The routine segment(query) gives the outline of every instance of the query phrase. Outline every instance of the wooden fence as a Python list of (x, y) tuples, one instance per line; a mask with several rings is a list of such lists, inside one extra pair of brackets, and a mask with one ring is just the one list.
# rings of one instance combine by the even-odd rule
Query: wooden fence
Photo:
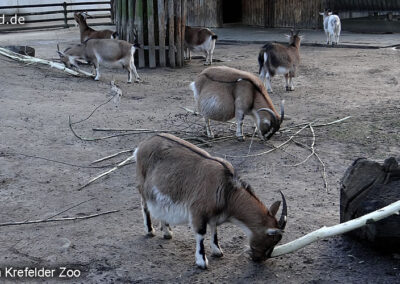
[(186, 24), (187, 6), (187, 0), (115, 0), (115, 19), (117, 30), (121, 39), (134, 43), (134, 29), (136, 29), (139, 43), (143, 46), (138, 52), (138, 66), (143, 67), (147, 66), (153, 68), (160, 66), (180, 67), (184, 65), (184, 33)]
[[(31, 19), (25, 20), (23, 25), (0, 25), (0, 31), (6, 31), (8, 32), (22, 30), (38, 29), (57, 28), (68, 28), (73, 26), (76, 24), (72, 13), (85, 11), (88, 12), (105, 12), (105, 15), (92, 15), (93, 19), (110, 19), (109, 21), (103, 22), (90, 23), (90, 26), (112, 24), (111, 16), (112, 12), (111, 1), (100, 1), (98, 2), (89, 2), (69, 3), (65, 2), (61, 3), (37, 4), (24, 5), (0, 6), (0, 15), (5, 14), (3, 11), (8, 11), (11, 9), (48, 8), (48, 11), (16, 13), (18, 17), (24, 17), (29, 16), (30, 18), (34, 18), (34, 16), (42, 16), (48, 15), (61, 14), (61, 16), (57, 18)], [(84, 6), (99, 5), (108, 5), (110, 8), (99, 8), (79, 9), (79, 6), (86, 5)], [(31, 24), (35, 24), (37, 23), (52, 23), (47, 25), (28, 25)], [(62, 22), (62, 24), (55, 24), (50, 22)], [(72, 24), (68, 22), (72, 20)], [(14, 16), (13, 14), (8, 16)]]

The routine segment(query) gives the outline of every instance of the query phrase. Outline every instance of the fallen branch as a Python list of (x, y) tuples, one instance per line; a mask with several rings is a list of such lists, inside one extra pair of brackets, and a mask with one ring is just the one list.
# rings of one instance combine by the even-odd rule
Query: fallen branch
[(293, 252), (302, 248), (316, 241), (321, 239), (338, 235), (348, 232), (366, 225), (367, 224), (372, 222), (376, 222), (380, 220), (395, 214), (399, 215), (400, 209), (400, 200), (385, 207), (375, 211), (367, 214), (363, 216), (340, 224), (329, 227), (323, 227), (306, 235), (286, 244), (275, 247), (270, 257), (274, 257)]
[(84, 185), (77, 189), (79, 191), (88, 186), (94, 182), (102, 177), (103, 177), (124, 166), (128, 164), (127, 163), (135, 158), (133, 155), (132, 155), (120, 163), (116, 166), (109, 170), (93, 178), (88, 182)]
[(88, 219), (100, 216), (117, 212), (119, 212), (119, 210), (111, 210), (113, 211), (109, 211), (95, 214), (84, 216), (74, 217), (70, 217), (54, 219), (33, 220), (31, 221), (14, 222), (2, 223), (0, 225), (0, 227), (7, 226), (21, 225), (30, 224), (44, 223), (53, 222), (67, 221), (76, 220)]
[[(341, 119), (336, 120), (328, 123), (315, 124), (312, 126), (316, 127), (320, 127), (327, 126), (342, 122), (352, 117), (353, 116), (348, 116)], [(283, 128), (280, 129), (280, 132), (284, 132), (289, 131), (294, 128), (297, 128), (305, 125), (309, 125), (309, 123), (307, 122), (305, 123), (301, 123), (296, 125), (290, 126)]]
[(129, 152), (133, 152), (133, 150), (125, 150), (118, 152), (114, 154), (101, 158), (90, 163), (93, 164), (98, 163), (115, 157), (121, 154), (127, 153)]
[(96, 198), (92, 198), (87, 200), (86, 200), (74, 205), (67, 208), (60, 212), (56, 213), (56, 214), (51, 216), (47, 218), (46, 219), (46, 220), (53, 219), (53, 218), (62, 214), (66, 212), (83, 204), (90, 201), (95, 199)]
[(36, 64), (36, 63), (50, 66), (51, 68), (55, 68), (64, 72), (70, 75), (77, 76), (82, 75), (90, 77), (94, 77), (94, 75), (85, 71), (80, 69), (74, 70), (68, 68), (63, 65), (65, 64), (58, 63), (51, 61), (34, 57), (33, 57), (26, 55), (22, 55), (9, 50), (5, 48), (0, 48), (0, 54), (14, 60), (28, 64)]

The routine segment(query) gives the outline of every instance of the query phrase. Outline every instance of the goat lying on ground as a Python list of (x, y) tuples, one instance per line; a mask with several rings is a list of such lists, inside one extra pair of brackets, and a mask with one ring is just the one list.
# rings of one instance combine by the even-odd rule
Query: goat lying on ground
[(333, 13), (331, 12), (325, 11), (326, 12), (322, 12), (318, 13), (323, 16), (323, 20), (324, 30), (327, 37), (327, 44), (329, 45), (330, 41), (332, 45), (336, 44), (337, 45), (338, 44), (341, 31), (341, 22), (339, 16), (331, 14)]
[(276, 111), (270, 98), (265, 88), (259, 78), (248, 72), (224, 66), (217, 67), (209, 67), (199, 74), (195, 81), (190, 84), (199, 111), (203, 116), (205, 120), (207, 133), (208, 137), (214, 137), (210, 127), (210, 119), (220, 121), (227, 121), (235, 117), (237, 124), (236, 135), (240, 141), (244, 139), (242, 127), (245, 115), (251, 114), (256, 124), (260, 138), (264, 140), (264, 135), (268, 139), (279, 129), (284, 117), (284, 108), (282, 103), (280, 116)]
[(184, 42), (186, 54), (186, 58), (190, 58), (188, 59), (191, 60), (191, 51), (200, 52), (204, 52), (206, 59), (205, 65), (212, 65), (212, 60), (213, 54), (217, 37), (213, 32), (206, 28), (194, 28), (187, 26), (185, 28), (185, 42)]
[(80, 37), (81, 43), (89, 39), (118, 39), (118, 33), (110, 30), (101, 30), (97, 31), (89, 27), (86, 21), (86, 17), (91, 17), (86, 13), (88, 12), (76, 12), (75, 14), (74, 12), (74, 17), (79, 26), (80, 30)]
[(69, 68), (73, 66), (79, 69), (77, 62), (90, 63), (94, 66), (96, 74), (95, 80), (100, 80), (100, 75), (99, 66), (104, 64), (116, 67), (121, 67), (128, 70), (128, 83), (131, 83), (132, 76), (132, 72), (134, 73), (136, 81), (140, 79), (134, 63), (134, 54), (138, 43), (132, 44), (122, 40), (102, 39), (91, 39), (67, 49), (63, 52), (57, 51), (62, 62)]
[(249, 238), (252, 260), (261, 261), (269, 257), (275, 245), (281, 240), (287, 217), (287, 208), (285, 199), (282, 193), (283, 205), (282, 214), (278, 223), (275, 217), (280, 205), (279, 201), (275, 202), (269, 209), (257, 198), (250, 186), (237, 176), (231, 164), (224, 159), (210, 156), (207, 152), (183, 140), (168, 134), (159, 134), (141, 142), (135, 152), (138, 187), (142, 200), (142, 207), (146, 234), (150, 236), (154, 235), (151, 217), (160, 220), (164, 238), (169, 239), (173, 236), (169, 224), (190, 224), (196, 236), (196, 265), (203, 269), (207, 268), (208, 262), (204, 247), (204, 238), (208, 224), (211, 231), (211, 249), (214, 256), (222, 256), (223, 254), (218, 242), (217, 233), (217, 226), (225, 222), (231, 221), (243, 228)]
[(299, 53), (301, 38), (298, 30), (295, 34), (292, 30), (289, 39), (289, 47), (278, 43), (266, 43), (260, 50), (258, 58), (260, 79), (264, 80), (264, 84), (267, 88), (268, 92), (272, 93), (272, 89), (270, 79), (276, 74), (282, 74), (285, 76), (286, 86), (286, 91), (293, 91), (294, 89), (292, 79), (296, 74), (296, 70), (300, 62), (300, 55)]

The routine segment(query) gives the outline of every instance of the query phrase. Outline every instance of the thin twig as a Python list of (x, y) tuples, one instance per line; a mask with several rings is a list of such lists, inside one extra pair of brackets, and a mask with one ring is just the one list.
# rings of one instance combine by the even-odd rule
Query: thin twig
[(250, 142), (247, 155), (250, 154), (251, 148), (253, 141), (253, 139), (257, 130), (257, 128), (254, 128), (254, 131)]
[(295, 167), (303, 164), (308, 161), (308, 159), (314, 155), (315, 155), (315, 150), (314, 145), (315, 147), (315, 142), (316, 138), (314, 130), (311, 123), (310, 122), (309, 126), (312, 133), (313, 137), (312, 143), (310, 148), (311, 150), (311, 154), (310, 154), (302, 161), (298, 163), (291, 165), (285, 165), (283, 166), (291, 167)]
[[(315, 124), (312, 126), (316, 127), (320, 127), (327, 126), (342, 122), (352, 117), (353, 116), (347, 116), (347, 117), (327, 123)], [(310, 123), (308, 122), (304, 123), (301, 123), (296, 125), (290, 126), (283, 128), (280, 129), (280, 132), (284, 132), (289, 131), (294, 128), (297, 128), (302, 126), (307, 125)]]
[(105, 102), (96, 107), (90, 114), (89, 116), (84, 119), (74, 122), (71, 122), (71, 125), (77, 124), (87, 120), (94, 114), (94, 112), (102, 106), (105, 105), (111, 101), (116, 95), (113, 96)]
[(133, 152), (133, 150), (125, 150), (118, 152), (114, 154), (101, 158), (90, 163), (93, 164), (98, 163), (115, 157), (121, 154), (127, 153), (129, 152)]
[(239, 156), (234, 155), (222, 154), (223, 155), (227, 156), (225, 157), (242, 158), (252, 157), (261, 156), (270, 153), (278, 149), (292, 141), (295, 136), (306, 128), (308, 127), (308, 123), (307, 125), (303, 127), (294, 134), (287, 140), (279, 145), (270, 150), (255, 154)]
[(2, 223), (1, 222), (0, 227), (7, 226), (21, 225), (30, 224), (44, 223), (53, 222), (67, 221), (76, 220), (88, 219), (104, 215), (114, 213), (119, 212), (119, 210), (111, 210), (113, 211), (108, 211), (100, 213), (85, 216), (71, 217), (62, 218), (54, 219), (32, 220), (33, 221), (30, 221), (14, 222)]
[(132, 155), (120, 163), (116, 166), (109, 170), (99, 175), (94, 178), (93, 178), (88, 182), (84, 185), (77, 189), (79, 191), (88, 186), (94, 182), (102, 177), (107, 175), (120, 168), (126, 165), (127, 165), (128, 162), (134, 159), (134, 156)]
[(48, 220), (60, 215), (66, 212), (83, 204), (92, 200), (96, 199), (97, 198), (92, 198), (87, 200), (86, 200), (72, 206), (67, 208), (64, 210), (50, 217), (46, 218), (46, 220)]

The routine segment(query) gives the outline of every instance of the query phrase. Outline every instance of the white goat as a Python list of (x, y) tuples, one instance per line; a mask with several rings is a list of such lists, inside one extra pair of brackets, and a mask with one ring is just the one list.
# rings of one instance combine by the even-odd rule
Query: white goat
[(193, 28), (189, 26), (185, 26), (185, 40), (184, 44), (186, 53), (186, 58), (191, 59), (191, 51), (200, 52), (204, 52), (206, 59), (205, 65), (211, 65), (213, 58), (213, 54), (218, 36), (207, 28)]
[(269, 209), (257, 198), (250, 186), (238, 177), (232, 165), (224, 159), (210, 156), (207, 152), (181, 139), (169, 134), (159, 134), (141, 142), (135, 152), (138, 189), (142, 199), (142, 209), (146, 235), (155, 236), (151, 218), (160, 220), (164, 238), (170, 239), (173, 235), (169, 224), (190, 224), (195, 234), (196, 240), (196, 250), (195, 257), (197, 266), (204, 269), (209, 265), (205, 252), (204, 239), (208, 225), (211, 231), (211, 249), (214, 256), (221, 257), (223, 254), (218, 242), (217, 233), (217, 226), (230, 221), (240, 226), (248, 236), (250, 244), (251, 256), (254, 261), (262, 261), (269, 257), (275, 245), (281, 240), (287, 217), (287, 207), (285, 199), (281, 191), (283, 203), (282, 214), (278, 223), (275, 216), (280, 206), (280, 201), (274, 202)]
[(199, 112), (203, 115), (206, 125), (207, 135), (211, 138), (213, 134), (210, 127), (210, 119), (220, 121), (227, 121), (236, 117), (237, 126), (236, 135), (239, 140), (244, 140), (242, 126), (245, 115), (252, 115), (258, 129), (259, 138), (264, 139), (265, 135), (267, 140), (279, 129), (284, 117), (284, 108), (282, 102), (280, 115), (276, 110), (265, 88), (259, 78), (248, 72), (224, 66), (217, 67), (209, 67), (199, 74), (195, 81), (190, 84)]
[(339, 16), (331, 14), (333, 13), (331, 12), (325, 11), (326, 12), (322, 12), (318, 13), (323, 16), (323, 20), (324, 30), (327, 37), (327, 44), (329, 45), (330, 41), (332, 45), (336, 44), (336, 46), (339, 42), (339, 38), (341, 31), (341, 22)]

